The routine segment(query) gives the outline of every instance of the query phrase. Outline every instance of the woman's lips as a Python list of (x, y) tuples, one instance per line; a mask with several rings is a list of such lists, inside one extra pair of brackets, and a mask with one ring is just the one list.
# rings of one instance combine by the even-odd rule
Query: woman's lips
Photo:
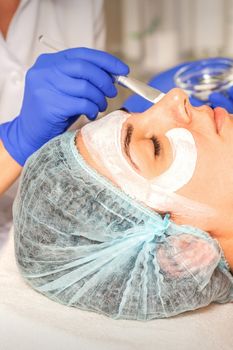
[(220, 107), (216, 107), (214, 110), (214, 118), (217, 132), (219, 135), (221, 131), (224, 124), (225, 120), (228, 115), (228, 113), (224, 108)]

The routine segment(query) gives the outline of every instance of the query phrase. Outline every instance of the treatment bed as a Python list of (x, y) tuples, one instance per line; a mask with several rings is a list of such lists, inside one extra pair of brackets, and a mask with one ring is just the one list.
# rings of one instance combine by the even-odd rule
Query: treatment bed
[(169, 319), (162, 319), (146, 322), (115, 320), (90, 312), (83, 311), (58, 304), (46, 298), (29, 287), (23, 280), (18, 271), (14, 255), (14, 249), (13, 232), (11, 231), (7, 240), (0, 251), (0, 350), (39, 350), (44, 349), (55, 350), (116, 350), (137, 350), (145, 349), (174, 350), (174, 348), (181, 350), (233, 350), (233, 304), (213, 305), (193, 312), (189, 312)]

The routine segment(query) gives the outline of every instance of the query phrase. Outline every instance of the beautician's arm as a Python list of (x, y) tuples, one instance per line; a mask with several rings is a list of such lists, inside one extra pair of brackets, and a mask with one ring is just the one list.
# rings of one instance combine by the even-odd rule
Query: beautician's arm
[(47, 142), (65, 131), (76, 121), (79, 116), (84, 114), (91, 120), (95, 119), (98, 113), (104, 111), (107, 107), (107, 97), (115, 97), (118, 93), (111, 75), (127, 75), (129, 71), (128, 66), (114, 56), (105, 52), (87, 48), (74, 48), (55, 53), (40, 55), (34, 65), (28, 70), (25, 80), (25, 86), (23, 102), (19, 115), (9, 122), (0, 125), (0, 137), (5, 148), (15, 161), (22, 166), (30, 156)]
[(4, 147), (4, 146), (1, 140), (0, 141), (0, 195), (4, 193), (18, 177), (20, 175), (22, 168), (9, 154)]
[(35, 63), (29, 70), (26, 75), (23, 103), (19, 115), (9, 122), (0, 125), (0, 137), (2, 141), (0, 145), (0, 194), (8, 188), (15, 180), (19, 175), (22, 167), (30, 156), (48, 141), (66, 131), (77, 119), (80, 115), (84, 114), (91, 120), (95, 119), (98, 113), (104, 111), (107, 107), (107, 97), (114, 97), (118, 94), (111, 75), (126, 75), (130, 72), (128, 66), (116, 57), (105, 52), (87, 48), (74, 48), (55, 53), (40, 55)]

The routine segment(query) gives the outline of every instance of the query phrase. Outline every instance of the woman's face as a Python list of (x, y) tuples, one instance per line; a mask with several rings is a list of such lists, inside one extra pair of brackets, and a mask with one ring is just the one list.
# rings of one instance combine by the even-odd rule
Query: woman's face
[[(174, 89), (165, 95), (163, 99), (143, 113), (134, 114), (130, 115), (123, 126), (122, 135), (126, 134), (128, 128), (130, 127), (131, 131), (131, 138), (126, 156), (131, 164), (140, 175), (149, 179), (160, 175), (167, 170), (172, 163), (173, 159), (171, 145), (165, 134), (170, 130), (176, 128), (184, 128), (191, 132), (194, 139), (197, 151), (197, 159), (194, 172), (189, 182), (175, 192), (176, 193), (197, 202), (208, 205), (216, 211), (216, 217), (206, 221), (194, 216), (184, 217), (175, 215), (175, 207), (173, 214), (173, 220), (180, 224), (190, 224), (217, 235), (224, 234), (233, 227), (232, 211), (233, 207), (233, 121), (227, 112), (221, 108), (212, 109), (208, 106), (194, 107), (190, 104), (187, 96), (181, 89)], [(99, 172), (108, 177), (114, 182), (110, 175), (102, 168), (100, 164), (94, 164), (85, 150), (85, 157)], [(78, 144), (80, 151), (83, 149), (83, 144)]]

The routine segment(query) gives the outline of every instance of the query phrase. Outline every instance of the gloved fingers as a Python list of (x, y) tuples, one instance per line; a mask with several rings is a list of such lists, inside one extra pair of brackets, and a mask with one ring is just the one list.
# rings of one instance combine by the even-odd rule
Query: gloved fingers
[(68, 122), (68, 124), (66, 130), (73, 124), (75, 123), (80, 116), (81, 115), (76, 115), (72, 117), (69, 117)]
[[(56, 116), (57, 116), (57, 121), (66, 121), (70, 118), (72, 118), (77, 115), (81, 115), (83, 114), (87, 116), (90, 120), (94, 120), (98, 114), (99, 113), (99, 109), (97, 105), (93, 102), (86, 98), (82, 98), (72, 97), (68, 95), (61, 94), (55, 93), (54, 93), (53, 97), (52, 95), (50, 91), (51, 96), (56, 103), (53, 103), (50, 108), (50, 112)], [(48, 96), (48, 91), (47, 94)]]
[(76, 61), (76, 59), (81, 59), (89, 62), (99, 67), (112, 74), (119, 75), (127, 75), (129, 72), (129, 67), (122, 61), (116, 57), (106, 52), (98, 50), (87, 48), (71, 48), (73, 49), (64, 50), (63, 52), (65, 56), (68, 60), (70, 63), (72, 60)]
[(88, 119), (92, 120), (96, 119), (97, 116), (99, 112), (98, 106), (91, 101), (87, 99), (81, 98), (71, 98), (69, 103), (72, 103), (72, 106), (70, 108), (71, 113), (73, 113), (73, 115), (82, 115), (82, 114), (86, 115)]
[(89, 82), (85, 80), (79, 79), (79, 85), (75, 96), (75, 93), (73, 96), (84, 98), (85, 98), (95, 103), (98, 107), (100, 112), (103, 112), (107, 107), (107, 102), (105, 97), (103, 93)]
[(86, 98), (96, 104), (101, 112), (107, 108), (107, 102), (105, 96), (98, 88), (93, 85), (88, 81), (83, 79), (75, 79), (68, 76), (60, 72), (57, 72), (56, 83), (54, 83), (53, 79), (55, 74), (52, 72), (49, 78), (50, 84), (53, 86), (54, 90), (57, 90), (64, 94), (66, 94), (75, 97), (82, 98)]
[(227, 92), (229, 96), (229, 99), (230, 97), (233, 101), (233, 86), (231, 86), (227, 91)]
[[(117, 94), (117, 90), (113, 82), (113, 78), (107, 73), (102, 69), (95, 65), (89, 62), (85, 61), (81, 59), (74, 60), (69, 60), (71, 61), (66, 60), (61, 62), (57, 62), (55, 67), (52, 71), (57, 70), (73, 78), (77, 78), (87, 80), (93, 85), (94, 85), (100, 90), (108, 97), (115, 97)], [(51, 74), (51, 81), (55, 79)]]
[(209, 97), (209, 100), (213, 108), (217, 107), (221, 107), (226, 109), (229, 113), (233, 113), (233, 102), (232, 100), (221, 93), (220, 93), (214, 92), (216, 93), (212, 93)]
[(52, 67), (55, 62), (56, 60), (57, 62), (58, 57), (62, 57), (62, 56), (59, 51), (58, 53), (44, 53), (38, 56), (35, 63), (34, 64), (30, 69), (36, 70), (39, 69), (49, 68)]

